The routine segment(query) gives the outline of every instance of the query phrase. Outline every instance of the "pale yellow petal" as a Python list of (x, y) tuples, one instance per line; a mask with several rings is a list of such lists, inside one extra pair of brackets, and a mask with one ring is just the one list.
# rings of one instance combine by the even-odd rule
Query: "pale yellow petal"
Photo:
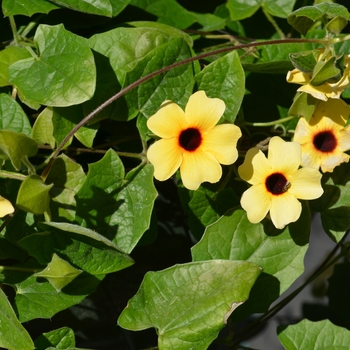
[(345, 151), (350, 150), (350, 129), (349, 127), (340, 131), (337, 136), (338, 142), (338, 146), (340, 150), (344, 152)]
[(266, 178), (273, 172), (264, 154), (258, 148), (254, 147), (249, 150), (248, 151), (245, 157), (244, 163), (238, 167), (238, 172), (240, 177), (244, 180), (253, 185), (258, 184), (265, 183)]
[(191, 190), (197, 190), (201, 183), (206, 182), (215, 183), (219, 181), (222, 175), (222, 169), (220, 165), (213, 155), (198, 150), (194, 152), (184, 152), (183, 156), (183, 160), (181, 165), (180, 170), (182, 181), (185, 187)]
[(181, 148), (179, 147), (176, 139), (161, 139), (150, 146), (147, 152), (147, 157), (150, 162), (154, 167), (154, 177), (158, 180), (162, 181), (166, 180), (172, 176), (180, 166), (182, 159), (182, 155)]
[(321, 168), (323, 172), (333, 172), (334, 168), (339, 165), (345, 162), (349, 162), (349, 157), (350, 156), (345, 153), (339, 152), (334, 153), (330, 155), (325, 155), (321, 160)]
[(1, 196), (0, 197), (0, 217), (3, 217), (14, 212), (14, 208), (10, 201), (5, 198)]
[(350, 112), (350, 108), (347, 103), (340, 99), (328, 99), (326, 102), (322, 101), (316, 107), (312, 117), (309, 122), (311, 126), (318, 124), (319, 128), (321, 129), (329, 127), (333, 127), (334, 122), (340, 127), (344, 127), (345, 124), (349, 117)]
[(288, 72), (287, 75), (287, 79), (286, 77), (287, 82), (291, 83), (300, 84), (307, 84), (310, 80), (310, 75), (302, 72), (297, 69), (295, 69), (293, 70)]
[(312, 142), (312, 130), (309, 124), (306, 120), (306, 119), (302, 117), (299, 120), (295, 130), (293, 141), (300, 143), (302, 145), (305, 143)]
[(271, 167), (274, 171), (279, 171), (283, 172), (286, 176), (290, 173), (292, 173), (297, 170), (301, 163), (301, 145), (296, 142), (287, 142), (277, 136), (270, 138), (268, 153), (268, 160)]
[(308, 200), (319, 198), (323, 193), (323, 189), (321, 185), (321, 179), (322, 175), (317, 169), (309, 168), (301, 168), (291, 176), (290, 175), (289, 180), (291, 185), (289, 189), (288, 188), (288, 193), (294, 195), (296, 198)]
[(295, 222), (300, 216), (302, 207), (300, 202), (292, 195), (288, 191), (281, 195), (273, 196), (270, 211), (270, 216), (273, 223), (275, 227), (279, 229), (283, 229), (287, 225), (292, 222)]
[(210, 130), (204, 135), (204, 139), (200, 149), (204, 151), (210, 153), (222, 164), (228, 165), (234, 163), (238, 157), (238, 152), (236, 147), (238, 139), (242, 136), (240, 128), (235, 125), (231, 124), (222, 124), (217, 126), (216, 126)]
[(309, 84), (305, 85), (304, 85), (297, 89), (298, 92), (303, 92), (307, 93), (311, 95), (317, 99), (321, 100), (326, 101), (328, 100), (328, 96), (327, 98), (325, 89), (319, 90), (321, 89), (317, 89), (313, 86)]
[(156, 135), (162, 138), (168, 138), (177, 137), (181, 131), (187, 127), (186, 123), (185, 114), (183, 110), (175, 103), (171, 101), (165, 101), (157, 112), (147, 120), (147, 127)]
[(208, 98), (204, 91), (198, 91), (190, 97), (185, 109), (185, 113), (187, 122), (190, 127), (195, 126), (199, 128), (203, 131), (208, 130), (212, 128), (216, 125), (223, 114), (226, 108), (225, 103), (221, 99), (215, 98)]
[(311, 167), (317, 169), (320, 167), (321, 163), (321, 152), (317, 151), (314, 146), (312, 142), (308, 143), (307, 143), (302, 146), (302, 157), (301, 166), (306, 167)]
[(247, 213), (248, 220), (252, 223), (257, 223), (261, 221), (267, 214), (270, 209), (271, 203), (271, 195), (268, 193), (264, 184), (256, 185), (251, 187), (243, 193), (242, 197), (240, 202), (242, 207)]

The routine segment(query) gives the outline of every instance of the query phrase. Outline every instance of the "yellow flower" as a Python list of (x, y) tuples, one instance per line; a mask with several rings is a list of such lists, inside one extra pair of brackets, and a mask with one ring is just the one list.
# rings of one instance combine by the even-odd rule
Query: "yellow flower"
[(304, 118), (300, 118), (295, 131), (294, 140), (302, 145), (302, 166), (317, 168), (321, 167), (323, 172), (332, 172), (335, 167), (344, 162), (349, 162), (349, 155), (343, 153), (350, 149), (350, 127), (344, 127), (349, 116), (350, 112), (349, 106), (343, 101), (339, 99), (330, 99), (326, 102), (321, 101), (317, 106), (311, 119), (307, 122)]
[(342, 76), (338, 82), (334, 83), (324, 83), (318, 86), (315, 86), (310, 83), (312, 76), (311, 74), (302, 72), (297, 69), (292, 70), (287, 73), (287, 82), (303, 85), (297, 91), (306, 93), (311, 94), (314, 98), (325, 101), (329, 98), (340, 98), (341, 93), (350, 85), (350, 55), (344, 56), (344, 61), (345, 69)]
[(217, 98), (208, 98), (204, 91), (198, 91), (191, 96), (184, 111), (175, 103), (171, 101), (165, 101), (157, 112), (147, 120), (147, 126), (152, 132), (161, 138), (149, 147), (147, 154), (148, 159), (154, 166), (154, 175), (156, 179), (163, 181), (169, 178), (180, 168), (181, 178), (185, 187), (191, 190), (195, 190), (205, 181), (213, 183), (218, 182), (222, 175), (222, 169), (220, 163), (227, 165), (234, 163), (238, 156), (236, 144), (241, 135), (241, 130), (234, 124), (222, 124), (216, 126), (225, 109), (225, 103)]
[(265, 156), (262, 151), (255, 147), (249, 150), (246, 155), (244, 162), (238, 169), (240, 177), (252, 185), (249, 189), (244, 192), (241, 199), (241, 205), (243, 209), (247, 211), (247, 215), (250, 222), (255, 223), (259, 222), (270, 212), (271, 219), (276, 228), (281, 229), (286, 225), (297, 220), (300, 216), (301, 212), (301, 204), (297, 199), (314, 199), (320, 197), (323, 192), (320, 182), (322, 174), (317, 170), (312, 168), (304, 168), (298, 169), (301, 161), (301, 147), (299, 143), (293, 142), (287, 142), (276, 136), (270, 139), (268, 157)]
[(12, 205), (10, 201), (5, 198), (1, 196), (0, 197), (0, 217), (3, 217), (14, 212), (14, 208)]

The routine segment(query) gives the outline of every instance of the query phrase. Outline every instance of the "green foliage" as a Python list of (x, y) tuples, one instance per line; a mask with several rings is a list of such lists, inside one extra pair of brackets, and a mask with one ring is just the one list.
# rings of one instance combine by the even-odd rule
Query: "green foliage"
[(331, 322), (327, 320), (316, 322), (312, 322), (308, 320), (304, 320), (297, 324), (298, 325), (289, 326), (281, 332), (282, 327), (279, 328), (279, 338), (285, 348), (285, 349), (298, 350), (308, 349), (311, 347), (314, 349), (329, 348), (342, 350), (348, 346), (350, 339), (350, 331), (332, 324)]
[[(240, 205), (241, 194), (249, 187), (239, 176), (238, 170), (248, 149), (256, 145), (265, 152), (269, 138), (276, 135), (291, 142), (300, 116), (310, 120), (321, 100), (307, 92), (297, 92), (298, 87), (309, 84), (314, 90), (329, 87), (343, 99), (348, 98), (350, 39), (346, 32), (350, 14), (345, 6), (332, 2), (308, 1), (299, 9), (300, 2), (285, 0), (229, 0), (219, 5), (212, 1), (187, 3), (179, 0), (21, 0), (3, 0), (0, 26), (0, 212), (11, 213), (1, 219), (0, 246), (0, 347), (12, 350), (81, 349), (83, 338), (102, 349), (99, 341), (113, 335), (113, 348), (197, 349), (205, 350), (217, 342), (222, 348), (235, 349), (243, 342), (248, 347), (251, 335), (301, 290), (291, 293), (292, 285), (303, 273), (313, 214), (318, 213), (324, 230), (337, 248), (305, 283), (310, 283), (338, 261), (328, 280), (329, 313), (337, 316), (335, 325), (327, 320), (313, 322), (305, 320), (293, 325), (278, 327), (278, 337), (286, 349), (341, 348), (349, 345), (349, 287), (345, 282), (349, 272), (349, 244), (346, 240), (350, 227), (350, 163), (341, 164), (330, 173), (322, 174), (323, 195), (315, 200), (303, 200), (300, 217), (280, 230), (274, 227), (268, 213), (261, 222), (252, 223)], [(152, 134), (148, 127), (149, 121), (165, 101), (173, 101), (184, 111), (193, 93), (202, 89), (209, 98), (221, 99), (226, 105), (216, 130), (236, 125), (243, 133), (237, 144), (238, 158), (232, 165), (224, 161), (227, 155), (220, 155), (221, 135), (209, 138), (210, 130), (202, 133), (200, 125), (200, 147), (214, 147), (213, 157), (221, 164), (222, 176), (218, 183), (202, 183), (198, 190), (190, 191), (182, 183), (179, 171), (166, 181), (156, 181), (157, 172), (146, 156), (153, 141), (166, 136)], [(305, 74), (307, 82), (286, 83), (286, 74), (294, 68)], [(122, 328), (134, 331), (155, 328), (157, 335), (145, 340), (141, 332), (125, 332)], [(171, 133), (176, 111), (158, 127)], [(182, 128), (174, 145), (184, 152), (192, 153), (182, 143)], [(173, 161), (169, 152), (161, 159), (165, 169)], [(212, 167), (203, 166), (191, 172), (212, 173)], [(225, 139), (226, 153), (235, 152), (235, 148)], [(180, 167), (187, 160), (180, 155)], [(43, 319), (51, 319), (49, 328)], [(350, 134), (346, 128), (344, 139)]]

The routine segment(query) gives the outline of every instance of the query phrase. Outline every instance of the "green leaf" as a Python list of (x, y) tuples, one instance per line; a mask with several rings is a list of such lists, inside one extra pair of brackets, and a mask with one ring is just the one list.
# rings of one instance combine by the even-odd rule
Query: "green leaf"
[(43, 13), (47, 14), (52, 10), (60, 8), (60, 7), (48, 1), (44, 0), (2, 0), (2, 9), (5, 16), (24, 15), (30, 17), (37, 13)]
[(0, 335), (1, 333), (0, 342), (0, 346), (7, 349), (14, 350), (31, 350), (35, 348), (32, 340), (29, 335), (25, 329), (21, 324), (17, 318), (15, 313), (12, 308), (4, 292), (0, 288)]
[(50, 199), (49, 192), (53, 186), (53, 184), (49, 185), (46, 185), (41, 177), (37, 175), (31, 175), (26, 178), (21, 185), (17, 196), (16, 205), (21, 209), (25, 211), (31, 212), (35, 214), (41, 214), (45, 212), (49, 209), (49, 205)]
[(272, 15), (279, 17), (286, 18), (293, 8), (296, 1), (294, 0), (242, 0), (228, 0), (226, 5), (230, 12), (230, 16), (231, 20), (241, 20), (250, 17), (261, 7), (266, 11)]
[(335, 56), (333, 56), (328, 59), (324, 61), (324, 60), (317, 62), (316, 66), (315, 66), (312, 78), (309, 83), (314, 86), (319, 86), (323, 84), (333, 78), (337, 78), (338, 81), (342, 76), (341, 71), (340, 69), (336, 67), (336, 60)]
[(52, 220), (57, 221), (65, 221), (65, 219), (69, 221), (74, 221), (76, 203), (75, 196), (83, 184), (86, 178), (86, 176), (81, 166), (63, 154), (56, 158), (45, 181), (46, 184), (54, 184), (50, 191), (51, 202), (50, 203), (50, 211)]
[(216, 259), (243, 260), (252, 262), (262, 267), (264, 271), (253, 288), (249, 301), (238, 310), (247, 313), (262, 312), (266, 311), (271, 303), (281, 294), (301, 275), (304, 270), (303, 260), (308, 246), (308, 240), (310, 225), (310, 214), (308, 210), (304, 210), (300, 219), (295, 223), (291, 224), (283, 231), (275, 229), (269, 221), (257, 224), (250, 223), (244, 210), (237, 208), (228, 212), (213, 224), (208, 226), (200, 242), (192, 248), (193, 261), (198, 261)]
[(323, 175), (323, 185), (324, 191), (323, 195), (319, 198), (310, 202), (312, 210), (320, 212), (322, 224), (325, 231), (333, 241), (338, 242), (342, 239), (346, 231), (350, 229), (350, 210), (349, 206), (350, 194), (350, 163), (344, 163), (334, 169), (333, 173), (327, 173)]
[(2, 93), (0, 96), (0, 129), (4, 129), (11, 130), (16, 132), (20, 132), (28, 136), (32, 135), (31, 134), (31, 126), (27, 116), (19, 104), (11, 96)]
[[(183, 31), (172, 26), (157, 22), (145, 21), (135, 21), (133, 22), (128, 22), (128, 24), (134, 27), (140, 28), (144, 28), (144, 30), (147, 28), (151, 28), (159, 30), (164, 36), (164, 34), (168, 34), (171, 38), (183, 38), (191, 48), (193, 45), (193, 40), (191, 36)], [(136, 53), (140, 50), (138, 49), (134, 51)], [(128, 29), (126, 28), (118, 28), (121, 29)], [(143, 43), (144, 46), (147, 43)], [(195, 14), (196, 16), (199, 14)], [(141, 36), (140, 39), (142, 38)], [(151, 44), (150, 42), (149, 45)]]
[(234, 122), (240, 108), (245, 92), (245, 75), (240, 62), (240, 59), (236, 51), (234, 51), (216, 60), (204, 68), (200, 73), (195, 76), (195, 79), (198, 84), (198, 90), (204, 90), (208, 97), (217, 97), (225, 101), (226, 107), (223, 117), (227, 120), (233, 123)]
[(37, 318), (50, 318), (60, 311), (65, 309), (82, 301), (85, 297), (93, 292), (104, 277), (104, 275), (98, 275), (94, 276), (84, 273), (82, 273), (62, 290), (60, 293), (48, 282), (42, 281), (38, 283), (37, 279), (34, 275), (30, 275), (24, 278), (22, 276), (21, 280), (13, 285), (16, 291), (16, 295), (14, 303), (21, 322), (25, 322)]
[(251, 288), (261, 271), (259, 267), (252, 263), (243, 261), (213, 260), (212, 261), (196, 262), (174, 266), (163, 271), (147, 272), (137, 294), (129, 301), (128, 306), (123, 310), (117, 322), (121, 327), (131, 330), (141, 330), (153, 327), (157, 328), (158, 338), (158, 346), (160, 350), (165, 349), (206, 349), (217, 336), (221, 328), (223, 328), (230, 314), (247, 299)]
[(41, 277), (46, 278), (53, 287), (58, 291), (59, 291), (64, 287), (73, 281), (76, 277), (80, 275), (83, 271), (79, 270), (75, 268), (66, 261), (60, 258), (57, 254), (53, 254), (52, 259), (45, 269), (41, 271), (34, 274), (35, 277)]
[(228, 0), (227, 4), (226, 5), (229, 10), (231, 20), (235, 21), (244, 19), (250, 17), (260, 8), (261, 4), (261, 0), (246, 0), (242, 1), (238, 0)]
[(138, 7), (158, 17), (158, 22), (162, 23), (181, 29), (186, 29), (196, 21), (195, 15), (188, 11), (177, 2), (174, 0), (131, 0), (130, 5)]
[[(53, 134), (58, 144), (60, 144), (63, 140), (71, 131), (84, 117), (83, 112), (82, 105), (75, 105), (77, 106), (63, 107), (65, 108), (55, 107), (53, 110), (52, 120), (53, 128)], [(92, 125), (85, 125), (78, 130), (74, 135), (84, 146), (88, 147), (92, 147), (94, 139), (97, 133), (98, 123)]]
[(239, 200), (231, 188), (227, 188), (219, 192), (215, 191), (211, 193), (201, 186), (198, 190), (191, 192), (191, 196), (186, 213), (188, 216), (188, 224), (191, 230), (191, 232), (198, 240), (201, 238), (206, 227), (218, 220), (226, 211), (238, 205), (239, 205)]
[(0, 236), (0, 259), (14, 259), (20, 261), (24, 260), (27, 256), (22, 249), (19, 248), (17, 244), (16, 245), (12, 243), (4, 237)]
[(12, 164), (16, 170), (20, 170), (22, 161), (26, 161), (28, 157), (34, 156), (37, 152), (38, 148), (36, 142), (22, 133), (18, 133), (10, 130), (0, 130), (0, 154), (1, 158), (10, 159)]
[(339, 35), (342, 30), (346, 27), (348, 23), (348, 19), (345, 18), (341, 16), (338, 16), (330, 20), (326, 26), (326, 30), (330, 33), (334, 34), (335, 35)]
[(317, 59), (316, 54), (317, 50), (311, 50), (302, 52), (295, 53), (291, 53), (289, 57), (294, 67), (300, 71), (305, 73), (312, 74), (314, 70), (315, 66), (317, 62), (316, 57)]
[(339, 350), (347, 349), (350, 343), (350, 331), (344, 328), (335, 325), (328, 320), (313, 322), (306, 319), (295, 325), (291, 325), (286, 328), (281, 326), (278, 327), (278, 336), (285, 349), (292, 350), (326, 349)]
[(48, 333), (44, 333), (39, 337), (35, 340), (34, 345), (35, 343), (36, 350), (45, 350), (51, 346), (52, 346), (58, 349), (71, 349), (75, 348), (75, 336), (73, 330), (67, 327), (61, 327), (63, 328), (56, 329)]
[[(10, 85), (9, 78), (8, 70), (9, 66), (10, 66), (17, 61), (31, 57), (31, 56), (28, 50), (27, 51), (24, 47), (14, 46), (10, 46), (0, 52), (0, 86), (5, 86)], [(6, 0), (2, 3), (4, 8), (4, 4)]]
[(13, 64), (9, 67), (9, 72), (10, 82), (18, 88), (20, 98), (24, 101), (21, 96), (40, 104), (48, 106), (68, 106), (78, 104), (92, 98), (95, 89), (96, 73), (93, 56), (89, 48), (87, 40), (65, 30), (63, 24), (53, 26), (41, 25), (37, 28), (34, 39), (38, 47), (39, 56), (18, 61)]
[[(350, 20), (350, 15), (347, 9), (343, 6), (335, 3), (324, 2), (314, 6), (306, 6), (296, 10), (289, 15), (287, 19), (289, 24), (295, 29), (301, 33), (301, 34), (306, 35), (308, 31), (317, 21), (321, 20), (325, 17), (327, 19), (331, 19), (337, 17), (343, 17), (346, 21)], [(335, 28), (339, 28), (338, 23)], [(332, 24), (331, 27), (332, 30)]]
[[(140, 112), (148, 118), (156, 112), (165, 100), (171, 100), (182, 106), (186, 104), (192, 92), (194, 84), (192, 64), (187, 64), (172, 69), (162, 74), (160, 74), (138, 86), (126, 94), (125, 97), (129, 112), (129, 119), (136, 117)], [(133, 70), (127, 73), (124, 86), (127, 86), (139, 79), (161, 68), (183, 60), (192, 56), (192, 52), (186, 42), (182, 39), (173, 39), (164, 44), (157, 47), (140, 61)]]
[(114, 1), (108, 0), (100, 0), (96, 1), (86, 0), (51, 0), (58, 5), (67, 7), (70, 9), (86, 13), (105, 16), (112, 17), (112, 2)]
[[(140, 22), (140, 25), (144, 24), (144, 26), (135, 28), (119, 28), (103, 33), (92, 36), (89, 40), (90, 46), (94, 51), (97, 70), (97, 86), (95, 94), (92, 100), (87, 102), (83, 105), (85, 116), (114, 94), (120, 91), (121, 86), (125, 86), (129, 83), (125, 81), (127, 73), (134, 70), (140, 61), (144, 60), (147, 62), (157, 55), (161, 54), (157, 46), (162, 46), (175, 38), (181, 38), (187, 42), (190, 47), (193, 44), (192, 39), (181, 31), (163, 24), (154, 24), (155, 28), (147, 22)], [(118, 120), (128, 120), (128, 112), (124, 96), (106, 108), (98, 115), (97, 119), (110, 118)], [(183, 97), (183, 93), (177, 92), (177, 88), (175, 85), (170, 92), (170, 97), (175, 96), (176, 99)], [(155, 70), (163, 66), (161, 63), (153, 68)], [(139, 75), (133, 79), (137, 80), (143, 72), (138, 72)], [(164, 101), (164, 95), (156, 108)], [(139, 22), (132, 22), (132, 25), (138, 25)], [(186, 58), (191, 54), (187, 54), (184, 58)], [(146, 93), (149, 95), (152, 90)]]
[(289, 116), (303, 117), (308, 121), (309, 121), (313, 114), (317, 105), (320, 101), (309, 94), (302, 92), (298, 92), (300, 93), (297, 93), (289, 110), (288, 113)]
[(32, 137), (39, 145), (43, 145), (47, 144), (54, 148), (56, 143), (55, 139), (53, 135), (53, 131), (54, 131), (52, 119), (53, 111), (51, 107), (47, 107), (38, 115), (33, 126), (32, 133)]
[(194, 13), (198, 22), (198, 23), (202, 25), (201, 31), (212, 31), (224, 29), (226, 25), (226, 19), (221, 18), (212, 14), (206, 14)]
[(39, 224), (46, 232), (37, 233), (27, 236), (18, 242), (24, 248), (43, 265), (47, 264), (51, 259), (52, 255), (56, 253), (61, 257), (68, 261), (73, 265), (93, 275), (100, 275), (115, 272), (123, 269), (133, 264), (133, 260), (126, 254), (121, 251), (115, 244), (96, 232), (79, 226), (66, 223), (60, 223), (48, 222)]
[(124, 179), (124, 167), (118, 156), (110, 149), (103, 158), (104, 159), (90, 165), (88, 174), (85, 182), (76, 197), (77, 203), (77, 220), (81, 221), (82, 225), (90, 227), (96, 227), (101, 234), (116, 243), (117, 246), (126, 253), (130, 253), (144, 233), (149, 227), (154, 201), (157, 195), (156, 191), (153, 184), (153, 168), (150, 164), (142, 165), (130, 171)]

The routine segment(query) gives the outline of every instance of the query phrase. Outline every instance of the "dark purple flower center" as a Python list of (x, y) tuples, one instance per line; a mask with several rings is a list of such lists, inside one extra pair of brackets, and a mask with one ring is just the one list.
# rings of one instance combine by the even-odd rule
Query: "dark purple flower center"
[(314, 145), (317, 150), (327, 153), (327, 152), (331, 152), (335, 149), (337, 145), (337, 141), (336, 138), (332, 132), (328, 131), (322, 131), (324, 132), (320, 132), (314, 137), (313, 142)]
[(181, 147), (188, 151), (195, 151), (200, 145), (202, 141), (202, 137), (200, 131), (196, 128), (189, 128), (185, 130), (183, 130), (180, 134), (179, 139), (179, 143)]
[(289, 189), (291, 185), (289, 181), (287, 180), (283, 174), (279, 173), (274, 173), (267, 177), (266, 181), (265, 182), (266, 187), (269, 192), (275, 195), (279, 195), (285, 192)]

